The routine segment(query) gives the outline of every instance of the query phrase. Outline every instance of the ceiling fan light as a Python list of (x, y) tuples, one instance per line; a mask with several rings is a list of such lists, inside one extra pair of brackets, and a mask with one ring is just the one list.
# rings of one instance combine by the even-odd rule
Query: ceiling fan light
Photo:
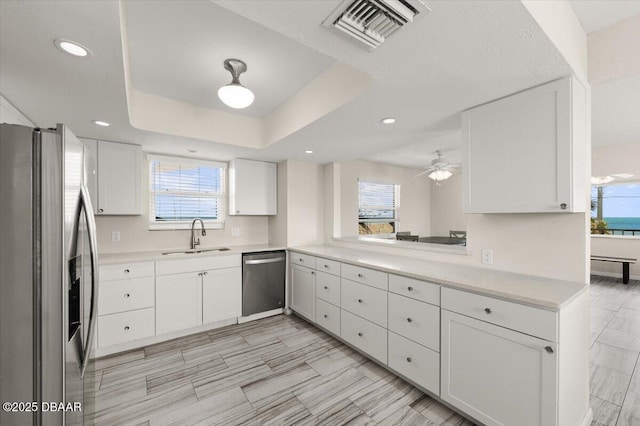
[(253, 92), (240, 84), (232, 83), (222, 87), (218, 91), (218, 96), (223, 103), (232, 108), (239, 109), (245, 108), (251, 105), (255, 98)]
[(591, 184), (596, 185), (606, 184), (609, 183), (615, 179), (611, 176), (595, 176), (591, 177)]
[(450, 171), (441, 169), (439, 170), (435, 170), (427, 176), (431, 179), (435, 181), (440, 181), (445, 180), (451, 177), (452, 173)]

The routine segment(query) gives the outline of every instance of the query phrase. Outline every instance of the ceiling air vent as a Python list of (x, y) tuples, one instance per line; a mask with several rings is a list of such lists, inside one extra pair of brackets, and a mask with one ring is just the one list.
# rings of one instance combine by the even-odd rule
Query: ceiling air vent
[[(411, 23), (420, 12), (406, 0), (350, 0), (345, 2), (323, 22), (323, 26), (332, 26), (345, 33), (372, 49), (376, 48), (395, 32), (407, 23)], [(426, 4), (420, 2), (427, 11), (431, 11)]]

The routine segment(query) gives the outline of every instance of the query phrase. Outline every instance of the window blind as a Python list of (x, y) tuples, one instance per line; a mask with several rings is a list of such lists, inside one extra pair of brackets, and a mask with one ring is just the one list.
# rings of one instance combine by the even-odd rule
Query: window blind
[(196, 160), (156, 156), (149, 156), (149, 218), (150, 224), (174, 224), (189, 223), (196, 218), (200, 218), (209, 223), (217, 223), (223, 226), (224, 214), (224, 196), (226, 164)]
[(397, 221), (397, 212), (399, 208), (399, 185), (361, 181), (359, 181), (359, 215), (358, 217), (360, 222), (374, 222), (378, 221), (382, 222)]

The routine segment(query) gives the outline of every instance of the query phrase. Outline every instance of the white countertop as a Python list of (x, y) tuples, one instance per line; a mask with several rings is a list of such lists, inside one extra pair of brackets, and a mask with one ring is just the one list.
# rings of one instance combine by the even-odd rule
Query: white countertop
[[(286, 247), (263, 244), (261, 245), (253, 245), (225, 246), (231, 250), (223, 251), (205, 251), (201, 253), (184, 254), (162, 255), (163, 252), (179, 251), (189, 249), (183, 248), (150, 251), (136, 252), (110, 253), (99, 254), (99, 264), (104, 265), (129, 262), (135, 262), (157, 260), (166, 260), (218, 256), (222, 256), (226, 255), (277, 250), (282, 250)], [(205, 250), (218, 247), (215, 246), (209, 247), (204, 247), (198, 246), (198, 250)]]
[(362, 250), (323, 245), (290, 248), (290, 250), (321, 257), (333, 259), (346, 263), (362, 266), (432, 282), (448, 287), (464, 290), (557, 311), (588, 288), (588, 283), (572, 282), (463, 265), (425, 260)]

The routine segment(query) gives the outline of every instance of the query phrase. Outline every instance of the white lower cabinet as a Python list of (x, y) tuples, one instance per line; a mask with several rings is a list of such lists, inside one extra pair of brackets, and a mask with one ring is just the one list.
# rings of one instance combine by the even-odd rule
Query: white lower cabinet
[(336, 335), (340, 335), (340, 308), (325, 301), (317, 298), (316, 301), (316, 308), (315, 312), (316, 318), (315, 323), (326, 329)]
[(388, 326), (389, 330), (439, 352), (440, 340), (440, 308), (436, 306), (391, 293), (388, 294)]
[(408, 339), (389, 331), (388, 340), (388, 363), (389, 367), (421, 386), (433, 393), (438, 395), (440, 391), (440, 354)]
[(202, 323), (202, 272), (189, 272), (176, 274), (156, 276), (156, 333), (160, 334), (201, 325)]
[(202, 285), (202, 323), (208, 323), (241, 316), (242, 274), (240, 267), (204, 271)]
[(443, 309), (441, 319), (442, 323), (441, 372), (441, 398), (487, 425), (552, 426), (557, 424), (557, 371), (558, 365), (557, 344), (449, 311)]
[(315, 321), (315, 307), (316, 303), (315, 290), (315, 270), (295, 264), (291, 264), (291, 308), (301, 315), (312, 321)]
[(155, 335), (154, 324), (154, 307), (142, 309), (100, 316), (98, 323), (98, 346), (105, 347), (122, 343)]
[(387, 329), (373, 323), (349, 312), (343, 309), (341, 312), (341, 328), (340, 337), (365, 353), (383, 363), (387, 364)]

